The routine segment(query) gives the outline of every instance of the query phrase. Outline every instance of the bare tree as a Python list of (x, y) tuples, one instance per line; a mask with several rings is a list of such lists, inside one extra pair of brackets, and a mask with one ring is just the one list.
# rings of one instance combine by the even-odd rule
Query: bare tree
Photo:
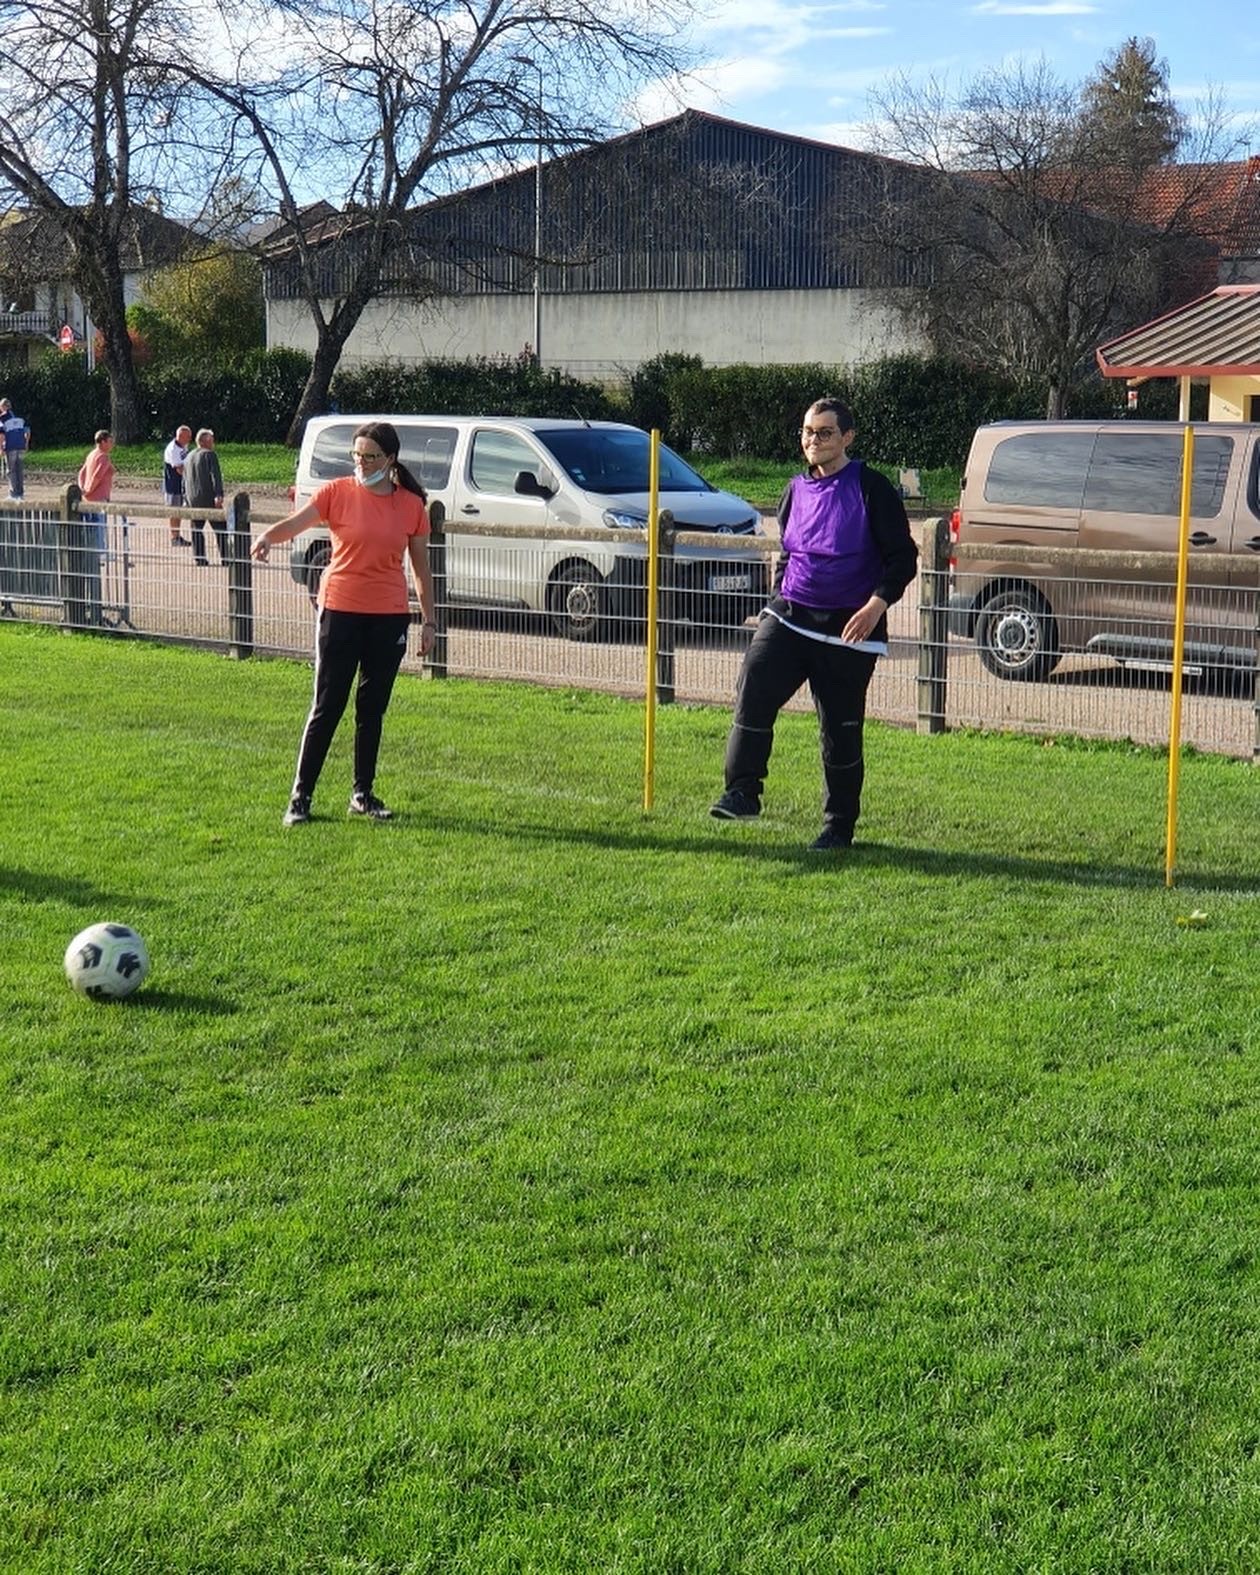
[(154, 40), (194, 36), (194, 13), (182, 0), (2, 0), (0, 22), (5, 42), (0, 62), (0, 182), (10, 189), (28, 222), (5, 230), (11, 248), (19, 249), (18, 265), (31, 277), (65, 265), (101, 336), (110, 385), (112, 430), (122, 442), (142, 435), (144, 423), (125, 319), (124, 264), (141, 258), (153, 226), (144, 203), (172, 195), (161, 178), (179, 105), (164, 76), (152, 68)]
[[(954, 95), (938, 80), (919, 85), (899, 76), (874, 98), (873, 144), (900, 163), (888, 167), (862, 249), (921, 288), (888, 290), (885, 297), (942, 350), (1042, 385), (1049, 417), (1061, 415), (1069, 389), (1092, 367), (1092, 351), (1109, 333), (1144, 319), (1214, 282), (1214, 254), (1201, 238), (1204, 183), (1213, 166), (1210, 156), (1160, 202), (1153, 202), (1150, 183), (1166, 145), (1154, 136), (1130, 138), (1121, 156), (1113, 137), (1100, 135), (1097, 112), (1077, 87), (1060, 82), (1041, 64), (985, 72)], [(1193, 126), (1202, 151), (1214, 154), (1223, 137), (1222, 118), (1214, 110)], [(1184, 152), (1191, 137), (1191, 122), (1164, 120), (1165, 129), (1175, 129)]]
[[(414, 205), (445, 195), (532, 155), (539, 143), (551, 151), (595, 140), (637, 86), (676, 70), (682, 62), (678, 28), (687, 0), (642, 9), (590, 0), (420, 0), (415, 4), (350, 5), (347, 0), (298, 5), (287, 0), (281, 8), (243, 21), (239, 10), (223, 20), (236, 49), (234, 70), (183, 69), (217, 113), (219, 145), (232, 138), (251, 147), (245, 178), (272, 192), (286, 228), (268, 242), (271, 261), (290, 268), (315, 330), (314, 362), (288, 437), (295, 443), (308, 416), (326, 406), (328, 388), (343, 348), (368, 303), (386, 290), (423, 299), (435, 287), (408, 217)], [(304, 218), (304, 202), (317, 194), (339, 210), (313, 224)], [(283, 45), (259, 51), (259, 28), (272, 27), (283, 17)]]

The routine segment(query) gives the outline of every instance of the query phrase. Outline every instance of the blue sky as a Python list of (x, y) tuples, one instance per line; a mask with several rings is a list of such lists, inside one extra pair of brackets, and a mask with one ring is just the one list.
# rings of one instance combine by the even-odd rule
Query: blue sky
[(710, 63), (678, 89), (678, 100), (663, 93), (639, 104), (644, 120), (662, 119), (683, 104), (780, 131), (861, 146), (860, 126), (869, 119), (868, 90), (900, 71), (957, 84), (987, 68), (1043, 57), (1057, 76), (1074, 83), (1089, 75), (1102, 57), (1129, 36), (1152, 37), (1169, 66), (1170, 84), (1183, 111), (1191, 116), (1215, 89), (1252, 151), (1260, 152), (1260, 26), (1240, 0), (1174, 4), (1167, 0), (945, 0), (840, 0), (807, 5), (793, 0), (714, 0), (712, 16), (693, 29), (694, 46)]

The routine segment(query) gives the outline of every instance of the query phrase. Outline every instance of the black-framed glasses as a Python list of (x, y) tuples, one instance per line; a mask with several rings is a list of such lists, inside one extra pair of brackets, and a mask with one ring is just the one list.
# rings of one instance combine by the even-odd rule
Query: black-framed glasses
[(836, 427), (817, 429), (806, 426), (801, 429), (801, 438), (806, 441), (812, 438), (827, 439), (840, 435), (840, 429)]

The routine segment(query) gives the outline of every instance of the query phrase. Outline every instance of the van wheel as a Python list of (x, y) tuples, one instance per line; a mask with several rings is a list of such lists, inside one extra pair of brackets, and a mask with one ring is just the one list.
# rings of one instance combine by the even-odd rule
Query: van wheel
[(573, 640), (586, 641), (594, 639), (604, 619), (606, 590), (602, 577), (589, 563), (578, 561), (564, 565), (555, 571), (548, 585), (547, 609), (556, 633)]
[(316, 601), (322, 576), (331, 558), (331, 546), (325, 542), (312, 548), (306, 560), (305, 574), (307, 590), (313, 605)]
[(1045, 600), (1030, 587), (1001, 589), (981, 607), (977, 616), (975, 638), (981, 663), (992, 674), (1006, 680), (1040, 681), (1047, 677), (1059, 662), (1061, 653), (1056, 622)]

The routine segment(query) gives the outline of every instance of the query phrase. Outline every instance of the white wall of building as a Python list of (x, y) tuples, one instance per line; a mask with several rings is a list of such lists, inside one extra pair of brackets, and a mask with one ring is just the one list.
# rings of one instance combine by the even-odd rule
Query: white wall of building
[[(680, 351), (701, 356), (707, 365), (801, 363), (852, 364), (927, 347), (908, 333), (901, 319), (878, 303), (873, 291), (852, 289), (827, 291), (733, 291), (543, 296), (541, 316), (541, 363), (592, 379), (612, 379), (663, 352)], [(441, 358), (516, 355), (533, 345), (533, 298), (527, 295), (452, 298), (424, 305), (394, 300), (371, 303), (348, 341), (340, 364), (347, 367), (385, 359), (407, 362)], [(315, 350), (315, 337), (309, 315), (301, 301), (267, 301), (267, 345)]]
[[(85, 335), (89, 318), (87, 308), (69, 278), (38, 283), (35, 287), (35, 310), (49, 317), (54, 337), (63, 324), (69, 324), (80, 339)], [(139, 272), (125, 272), (123, 276), (124, 307), (129, 308), (142, 298), (145, 275)]]

